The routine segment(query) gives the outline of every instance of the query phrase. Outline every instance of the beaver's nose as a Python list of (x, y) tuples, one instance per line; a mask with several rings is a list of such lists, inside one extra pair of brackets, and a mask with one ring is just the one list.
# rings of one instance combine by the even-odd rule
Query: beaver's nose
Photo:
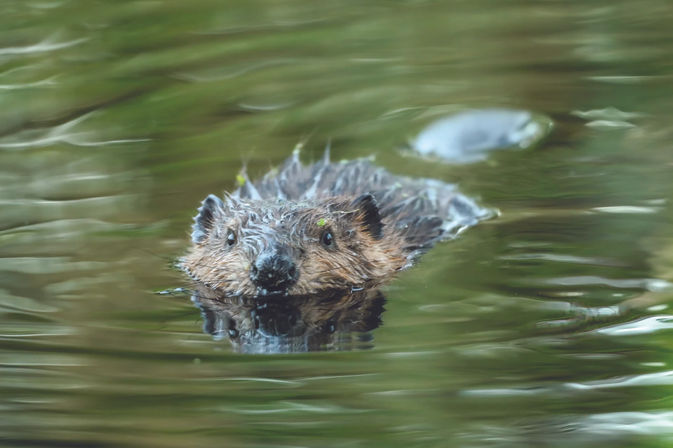
[(271, 250), (260, 254), (250, 269), (250, 278), (255, 285), (262, 289), (263, 294), (272, 294), (285, 293), (293, 285), (297, 282), (298, 274), (294, 260), (284, 252), (279, 250)]

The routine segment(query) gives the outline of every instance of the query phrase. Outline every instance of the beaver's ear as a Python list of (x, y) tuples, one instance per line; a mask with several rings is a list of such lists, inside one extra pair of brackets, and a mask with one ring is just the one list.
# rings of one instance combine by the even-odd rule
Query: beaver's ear
[(383, 225), (379, 211), (379, 209), (374, 196), (369, 193), (365, 193), (354, 200), (351, 204), (352, 207), (360, 212), (358, 217), (364, 230), (370, 234), (375, 239), (381, 239), (383, 236)]
[(224, 204), (222, 200), (216, 196), (211, 194), (204, 199), (201, 206), (198, 210), (198, 214), (194, 218), (193, 230), (191, 235), (193, 243), (197, 244), (203, 242), (211, 229), (217, 216), (223, 216), (224, 212)]

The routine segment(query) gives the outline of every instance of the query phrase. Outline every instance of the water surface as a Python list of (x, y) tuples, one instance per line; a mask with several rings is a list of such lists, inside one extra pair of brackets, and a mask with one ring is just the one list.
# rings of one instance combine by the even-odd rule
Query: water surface
[[(7, 446), (182, 447), (186, 446), (463, 447), (668, 447), (673, 437), (671, 342), (673, 261), (671, 121), (670, 6), (667, 1), (527, 2), (290, 2), (144, 1), (105, 2), (4, 1), (0, 24), (0, 445)], [(190, 220), (204, 196), (233, 188), (242, 163), (253, 178), (283, 161), (298, 142), (305, 142), (304, 161), (316, 160), (330, 138), (334, 160), (374, 155), (377, 163), (398, 174), (432, 177), (459, 185), (462, 191), (502, 214), (435, 248), (382, 292), (387, 299), (379, 328), (325, 345), (327, 351), (277, 355), (237, 353), (229, 340), (203, 331), (203, 318), (186, 293), (156, 294), (190, 285), (172, 264), (187, 249)], [(530, 110), (553, 118), (555, 130), (537, 146), (523, 151), (500, 151), (481, 162), (465, 165), (440, 164), (410, 157), (399, 150), (428, 124), (445, 115), (476, 107)]]

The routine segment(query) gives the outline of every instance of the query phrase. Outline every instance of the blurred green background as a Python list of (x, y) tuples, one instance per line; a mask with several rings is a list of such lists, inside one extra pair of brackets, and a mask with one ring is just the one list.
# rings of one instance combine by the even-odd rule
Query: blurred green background
[[(671, 315), (673, 264), (671, 113), (673, 109), (671, 4), (669, 0), (612, 1), (214, 1), (1, 0), (0, 25), (0, 445), (10, 447), (567, 447), (669, 447), (673, 439)], [(281, 163), (298, 141), (305, 141), (304, 160), (316, 160), (329, 138), (334, 160), (372, 155), (390, 171), (411, 176), (428, 176), (459, 184), (462, 191), (503, 214), (436, 248), (385, 290), (388, 302), (370, 349), (348, 351), (337, 345), (327, 352), (254, 356), (235, 353), (229, 343), (201, 332), (201, 317), (186, 295), (156, 295), (155, 291), (189, 285), (171, 265), (187, 248), (190, 220), (203, 196), (230, 189), (243, 162), (252, 178)], [(535, 149), (495, 153), (485, 162), (468, 165), (439, 164), (404, 156), (397, 150), (435, 118), (479, 106), (534, 110), (555, 120), (554, 132)]]

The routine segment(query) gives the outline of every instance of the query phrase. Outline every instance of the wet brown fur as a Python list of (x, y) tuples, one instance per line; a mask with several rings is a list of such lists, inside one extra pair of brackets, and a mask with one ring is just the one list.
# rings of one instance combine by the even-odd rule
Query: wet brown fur
[[(461, 230), (491, 214), (455, 191), (454, 186), (436, 180), (416, 179), (393, 175), (365, 160), (337, 163), (330, 163), (327, 152), (324, 160), (308, 166), (301, 165), (296, 151), (280, 170), (272, 172), (253, 185), (246, 177), (244, 185), (222, 201), (213, 197), (207, 198), (195, 220), (192, 248), (179, 265), (198, 283), (228, 296), (257, 296), (261, 291), (250, 279), (250, 269), (258, 254), (270, 246), (277, 245), (287, 248), (299, 271), (298, 281), (286, 290), (285, 295), (308, 295), (333, 290), (355, 290), (379, 286), (401, 270), (409, 267), (417, 256), (439, 240), (453, 237)], [(327, 248), (320, 244), (321, 235), (328, 230), (334, 235), (334, 247)], [(228, 247), (227, 240), (230, 231), (235, 235), (235, 244)]]

